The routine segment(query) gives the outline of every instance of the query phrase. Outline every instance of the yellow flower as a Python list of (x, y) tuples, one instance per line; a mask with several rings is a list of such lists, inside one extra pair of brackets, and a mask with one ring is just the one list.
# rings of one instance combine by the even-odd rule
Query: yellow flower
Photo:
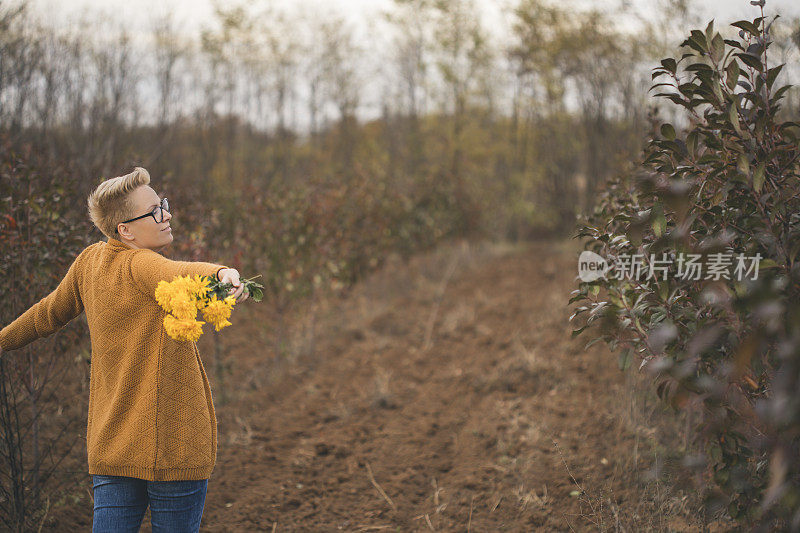
[(223, 328), (232, 324), (230, 321), (226, 320), (216, 323), (214, 323), (214, 327), (216, 331), (220, 331)]
[(192, 292), (197, 284), (195, 279), (190, 276), (187, 275), (183, 276), (178, 276), (173, 280), (172, 284), (188, 292)]
[(206, 322), (198, 321), (191, 319), (180, 319), (168, 313), (164, 319), (164, 327), (168, 334), (174, 339), (181, 341), (188, 340), (196, 342), (202, 334), (202, 325)]
[(222, 300), (217, 299), (215, 295), (206, 305), (202, 310), (203, 316), (208, 322), (213, 324), (217, 332), (232, 323), (227, 320), (231, 315), (232, 309), (236, 302), (234, 296), (229, 296)]
[(196, 320), (198, 310), (202, 310), (205, 318), (208, 322), (212, 323), (217, 331), (231, 324), (229, 320), (233, 306), (237, 303), (233, 296), (228, 296), (221, 300), (214, 296), (209, 299), (210, 281), (199, 275), (191, 276), (177, 276), (172, 282), (160, 281), (157, 286), (155, 293), (156, 301), (167, 313), (164, 319), (164, 327), (168, 334), (176, 340), (188, 340), (197, 341), (202, 334), (202, 326), (205, 322)]
[(202, 309), (205, 305), (205, 301), (209, 288), (208, 280), (203, 280), (198, 274), (193, 277), (187, 276), (176, 277), (172, 282), (160, 281), (156, 289), (155, 297), (160, 306), (170, 313), (175, 314), (177, 318), (186, 319), (195, 318), (197, 309)]
[(175, 292), (175, 286), (171, 283), (163, 280), (158, 283), (155, 293), (155, 297), (158, 304), (167, 312), (172, 312), (172, 306), (171, 304), (173, 296)]
[(179, 294), (174, 297), (171, 303), (172, 307), (172, 312), (175, 316), (177, 318), (185, 320), (194, 320), (197, 314), (197, 307), (194, 301), (191, 300), (188, 295), (184, 293), (185, 294)]
[(207, 294), (210, 289), (209, 284), (210, 282), (206, 279), (204, 280), (200, 275), (196, 275), (186, 282), (191, 294), (198, 299), (195, 301), (197, 309), (201, 309), (206, 306)]

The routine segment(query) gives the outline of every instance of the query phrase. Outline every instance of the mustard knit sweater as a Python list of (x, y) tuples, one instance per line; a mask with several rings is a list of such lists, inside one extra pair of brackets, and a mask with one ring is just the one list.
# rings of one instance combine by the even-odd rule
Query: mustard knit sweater
[(0, 347), (4, 352), (21, 348), (38, 338), (49, 336), (85, 310), (91, 338), (91, 362), (87, 433), (88, 470), (90, 474), (129, 476), (153, 481), (196, 480), (209, 478), (215, 464), (217, 448), (217, 425), (210, 386), (195, 342), (173, 340), (162, 327), (165, 313), (155, 300), (154, 293), (158, 282), (182, 275), (216, 275), (225, 266), (213, 263), (173, 261), (152, 250), (131, 248), (117, 239), (109, 238), (86, 247), (74, 261), (57, 288), (0, 331)]

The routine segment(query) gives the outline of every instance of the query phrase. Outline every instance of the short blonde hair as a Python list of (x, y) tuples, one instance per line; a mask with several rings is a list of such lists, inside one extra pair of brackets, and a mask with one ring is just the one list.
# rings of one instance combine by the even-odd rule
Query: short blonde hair
[(88, 196), (88, 205), (89, 215), (94, 225), (106, 236), (112, 238), (119, 238), (116, 229), (118, 224), (135, 216), (132, 212), (133, 208), (129, 193), (141, 186), (148, 185), (150, 181), (150, 176), (147, 170), (141, 167), (136, 167), (133, 172), (126, 175), (108, 179), (99, 184), (95, 190)]

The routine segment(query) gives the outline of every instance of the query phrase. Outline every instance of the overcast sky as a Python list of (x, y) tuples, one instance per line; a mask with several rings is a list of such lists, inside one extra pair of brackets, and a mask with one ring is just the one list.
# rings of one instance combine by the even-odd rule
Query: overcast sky
[[(171, 11), (187, 31), (195, 31), (211, 21), (213, 12), (212, 0), (30, 0), (32, 4), (57, 23), (71, 20), (78, 14), (86, 10), (109, 12), (116, 18), (138, 27), (146, 27), (149, 20), (153, 15)], [(391, 7), (392, 0), (256, 0), (248, 2), (237, 2), (254, 6), (270, 4), (291, 10), (299, 6), (317, 11), (333, 10), (341, 13), (363, 27), (381, 11)], [(757, 8), (751, 6), (749, 0), (695, 0), (703, 20), (714, 19), (721, 24), (744, 18), (754, 18), (758, 13)], [(571, 0), (575, 5), (596, 7), (602, 9), (614, 9), (625, 5), (645, 11), (655, 0)], [(517, 3), (512, 0), (475, 0), (476, 4), (485, 12), (487, 25), (497, 27), (502, 23), (502, 6)], [(767, 0), (766, 11), (772, 13), (778, 13), (785, 17), (800, 17), (800, 0)], [(224, 5), (234, 4), (229, 0), (225, 0)]]
[[(47, 25), (77, 27), (80, 16), (86, 12), (101, 13), (125, 25), (126, 29), (148, 31), (155, 17), (171, 13), (180, 30), (195, 37), (202, 28), (213, 23), (214, 0), (26, 0)], [(247, 5), (260, 12), (264, 7), (270, 6), (289, 13), (306, 12), (315, 14), (340, 13), (352, 22), (356, 38), (366, 49), (367, 72), (384, 69), (379, 53), (372, 53), (380, 49), (379, 40), (383, 37), (380, 27), (374, 27), (380, 18), (380, 13), (391, 9), (394, 0), (219, 0), (226, 6)], [(711, 18), (715, 19), (715, 27), (719, 30), (735, 20), (756, 18), (759, 14), (758, 8), (751, 6), (749, 0), (693, 0), (698, 22), (692, 27), (685, 28), (686, 33), (694, 27), (703, 27)], [(483, 11), (485, 25), (501, 42), (509, 36), (510, 6), (518, 4), (519, 0), (474, 0), (477, 7)], [(636, 11), (646, 17), (657, 12), (653, 7), (671, 0), (560, 0), (558, 6), (572, 5), (578, 8), (588, 7), (617, 12), (621, 9), (628, 13)], [(382, 88), (371, 81), (379, 82), (383, 77), (376, 76), (367, 80), (357, 114), (363, 118), (379, 116)], [(768, 16), (777, 13), (786, 20), (800, 17), (800, 0), (767, 0), (765, 11)], [(81, 29), (96, 34), (111, 33), (113, 29), (104, 24)]]

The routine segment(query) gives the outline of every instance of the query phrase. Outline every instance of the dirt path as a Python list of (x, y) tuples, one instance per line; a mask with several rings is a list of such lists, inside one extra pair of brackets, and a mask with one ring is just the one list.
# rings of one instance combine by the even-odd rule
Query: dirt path
[[(472, 532), (587, 531), (698, 531), (698, 518), (691, 515), (688, 497), (662, 483), (644, 483), (641, 475), (667, 452), (664, 435), (676, 435), (653, 405), (644, 417), (631, 410), (630, 378), (618, 370), (615, 356), (599, 343), (584, 351), (588, 338), (571, 339), (567, 301), (574, 282), (579, 244), (571, 242), (538, 242), (520, 247), (499, 245), (451, 245), (413, 258), (407, 265), (395, 258), (343, 298), (322, 302), (317, 312), (306, 311), (286, 323), (301, 327), (285, 356), (276, 356), (271, 344), (278, 321), (269, 305), (244, 305), (220, 337), (226, 356), (219, 366), (214, 359), (214, 335), (203, 335), (198, 344), (214, 390), (219, 426), (218, 462), (210, 481), (201, 531), (215, 532), (446, 531)], [(90, 529), (92, 510), (90, 486), (83, 455), (64, 467), (85, 479), (85, 485), (54, 504), (45, 529), (82, 531)], [(141, 530), (150, 531), (148, 515)]]
[[(591, 508), (589, 494), (610, 498), (622, 506), (636, 503), (639, 491), (626, 480), (634, 438), (616, 422), (625, 377), (616, 368), (616, 360), (597, 345), (584, 352), (585, 338), (571, 339), (566, 305), (576, 272), (575, 243), (540, 243), (518, 249), (451, 248), (402, 266), (389, 266), (355, 289), (318, 332), (314, 357), (299, 360), (279, 376), (252, 357), (260, 356), (257, 333), (246, 330), (266, 319), (255, 314), (228, 329), (227, 338), (242, 338), (231, 355), (243, 369), (238, 398), (218, 409), (221, 439), (217, 465), (210, 482), (203, 531), (469, 531), (597, 530), (602, 514)], [(265, 385), (267, 372), (274, 382)]]

